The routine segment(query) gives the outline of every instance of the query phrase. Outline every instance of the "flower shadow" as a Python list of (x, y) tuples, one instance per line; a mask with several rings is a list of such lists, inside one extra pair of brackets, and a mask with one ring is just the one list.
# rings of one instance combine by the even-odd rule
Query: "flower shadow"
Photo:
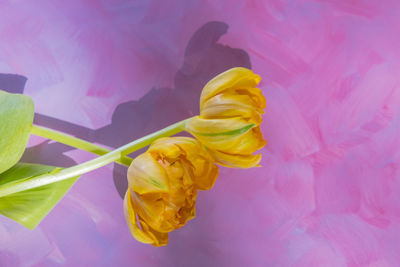
[[(28, 148), (21, 159), (22, 162), (39, 163), (56, 166), (63, 167), (67, 167), (72, 166), (77, 163), (71, 158), (62, 153), (66, 151), (71, 148), (63, 144), (55, 143), (50, 143), (48, 140), (42, 143), (32, 147)], [(10, 93), (17, 93), (22, 94), (24, 91), (25, 85), (28, 79), (24, 76), (16, 74), (10, 74), (0, 73), (0, 89), (6, 91)]]
[[(201, 91), (206, 82), (216, 75), (230, 68), (239, 66), (249, 68), (251, 67), (248, 54), (242, 49), (233, 48), (218, 43), (219, 38), (227, 32), (229, 26), (222, 22), (213, 21), (205, 24), (196, 31), (191, 38), (185, 50), (183, 66), (175, 73), (174, 88), (153, 88), (138, 101), (129, 101), (119, 104), (113, 114), (111, 123), (101, 128), (94, 130), (40, 114), (35, 114), (35, 123), (44, 126), (71, 134), (83, 139), (113, 147), (117, 147), (183, 119), (196, 115), (199, 111), (199, 99)], [(127, 188), (126, 171), (125, 167), (115, 164), (113, 172), (114, 183), (119, 195), (123, 197)], [(72, 148), (63, 145), (65, 153)], [(135, 152), (132, 156), (138, 155), (144, 150)]]
[[(175, 75), (173, 88), (153, 88), (140, 99), (123, 102), (114, 110), (111, 123), (99, 129), (92, 129), (74, 124), (42, 114), (35, 113), (35, 123), (39, 125), (65, 132), (83, 139), (112, 147), (117, 147), (183, 119), (199, 114), (199, 99), (201, 91), (206, 82), (216, 75), (233, 67), (240, 67), (252, 68), (248, 54), (243, 49), (233, 48), (217, 42), (228, 30), (228, 25), (222, 22), (214, 21), (206, 23), (197, 30), (190, 39), (185, 50), (184, 61), (181, 67)], [(206, 225), (189, 221), (188, 230), (182, 233), (180, 229), (171, 239), (171, 243), (164, 250), (168, 255), (170, 266), (184, 265), (197, 257), (199, 266), (205, 262), (197, 255), (196, 249), (184, 246), (186, 237), (189, 233), (191, 240), (196, 240), (196, 244), (190, 243), (197, 247), (206, 245), (210, 238)], [(63, 154), (75, 148), (57, 143), (44, 142), (39, 145), (27, 149), (22, 160), (27, 162), (51, 164), (63, 167), (74, 165), (75, 161)], [(13, 77), (0, 74), (0, 87), (15, 93), (22, 93), (26, 81), (25, 77), (17, 75)], [(126, 167), (114, 164), (113, 177), (116, 189), (122, 199), (127, 188)], [(202, 192), (198, 192), (204, 207), (212, 206), (212, 198), (202, 197)], [(134, 157), (145, 150), (141, 150), (132, 154)], [(213, 218), (208, 218), (208, 225), (213, 222)]]

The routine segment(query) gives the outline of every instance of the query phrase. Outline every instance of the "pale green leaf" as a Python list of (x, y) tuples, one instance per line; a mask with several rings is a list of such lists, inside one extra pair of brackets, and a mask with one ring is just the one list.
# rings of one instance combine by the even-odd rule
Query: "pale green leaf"
[(19, 94), (13, 94), (0, 90), (0, 173), (4, 172), (18, 162), (24, 152), (30, 133), (34, 115), (34, 105), (32, 99), (27, 96)]
[[(42, 220), (64, 196), (79, 177), (74, 177), (69, 179), (54, 183), (5, 196), (0, 198), (0, 214), (1, 214), (21, 224), (30, 229), (35, 228)], [(0, 186), (11, 183), (28, 179), (32, 179), (37, 176), (50, 173), (53, 174), (61, 170), (61, 168), (51, 166), (23, 163), (18, 163), (0, 175)]]

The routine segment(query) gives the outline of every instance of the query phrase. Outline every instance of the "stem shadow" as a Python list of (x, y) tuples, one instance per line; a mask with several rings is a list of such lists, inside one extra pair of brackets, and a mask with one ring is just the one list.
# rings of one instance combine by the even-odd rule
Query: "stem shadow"
[[(92, 129), (78, 125), (42, 114), (36, 113), (34, 123), (46, 127), (64, 132), (89, 141), (115, 148), (181, 120), (199, 114), (199, 100), (202, 88), (209, 80), (218, 74), (232, 67), (242, 67), (251, 68), (249, 57), (244, 50), (223, 45), (218, 43), (219, 38), (227, 32), (229, 26), (222, 22), (212, 21), (206, 23), (197, 30), (190, 39), (185, 50), (183, 66), (175, 73), (174, 88), (153, 88), (138, 101), (131, 100), (119, 104), (113, 113), (112, 120), (110, 124), (98, 129)], [(45, 142), (27, 149), (21, 161), (51, 164), (63, 167), (73, 166), (75, 162), (63, 153), (75, 149), (62, 144)], [(0, 74), (0, 87), (12, 93), (22, 93), (26, 82), (27, 78), (19, 75)], [(126, 167), (114, 163), (113, 176), (116, 189), (122, 199), (127, 188)], [(143, 149), (130, 155), (134, 157), (144, 151)]]
[[(98, 129), (92, 129), (77, 125), (42, 114), (35, 114), (35, 124), (61, 131), (89, 141), (95, 142), (116, 148), (142, 136), (199, 113), (199, 99), (202, 88), (213, 76), (233, 67), (242, 67), (251, 68), (250, 60), (248, 54), (242, 49), (234, 48), (218, 43), (219, 38), (228, 32), (228, 25), (222, 22), (214, 21), (206, 23), (197, 30), (190, 39), (185, 50), (183, 66), (175, 73), (174, 88), (153, 88), (138, 101), (131, 100), (119, 104), (114, 111), (110, 124)], [(191, 222), (185, 229), (178, 230), (171, 238), (170, 244), (165, 248), (170, 266), (185, 266), (189, 261), (191, 266), (205, 266), (207, 261), (210, 265), (213, 259), (206, 259), (199, 254), (201, 249), (210, 245), (212, 234), (206, 225), (216, 220), (213, 216), (207, 216), (207, 224)], [(66, 167), (76, 164), (72, 159), (63, 154), (68, 151), (75, 149), (65, 145), (54, 143), (45, 142), (39, 145), (27, 149), (22, 160), (28, 162), (52, 164), (57, 166)], [(0, 87), (14, 93), (22, 93), (26, 81), (25, 77), (17, 75), (0, 74)], [(127, 188), (126, 167), (114, 164), (113, 175), (115, 187), (122, 199)], [(203, 208), (213, 207), (212, 198), (202, 197), (200, 192), (200, 196)], [(132, 158), (145, 150), (143, 149), (132, 154)]]

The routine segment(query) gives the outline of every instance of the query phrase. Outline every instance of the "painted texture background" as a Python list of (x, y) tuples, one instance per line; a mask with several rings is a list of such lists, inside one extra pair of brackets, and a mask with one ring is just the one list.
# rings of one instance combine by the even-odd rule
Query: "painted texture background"
[[(197, 113), (200, 89), (213, 75), (235, 66), (250, 67), (263, 78), (261, 86), (268, 102), (262, 130), (269, 144), (263, 150), (262, 167), (249, 170), (223, 169), (213, 190), (199, 193), (196, 219), (172, 234), (168, 247), (155, 248), (136, 242), (131, 236), (123, 218), (121, 194), (126, 186), (123, 168), (111, 165), (83, 176), (47, 218), (32, 232), (5, 218), (0, 217), (0, 266), (295, 266), (399, 266), (400, 262), (400, 8), (399, 1), (347, 0), (183, 1), (105, 1), (87, 0), (53, 1), (0, 1), (0, 87), (13, 92), (23, 92), (33, 98), (36, 104), (36, 123), (64, 131), (92, 141), (114, 147)], [(38, 138), (33, 138), (23, 160), (67, 166), (93, 158), (89, 154)]]

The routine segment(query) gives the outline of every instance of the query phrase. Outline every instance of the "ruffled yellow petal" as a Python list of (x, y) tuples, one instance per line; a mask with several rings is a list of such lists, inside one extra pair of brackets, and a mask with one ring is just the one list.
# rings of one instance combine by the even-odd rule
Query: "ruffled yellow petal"
[(169, 214), (165, 214), (166, 206), (163, 197), (159, 194), (146, 194), (140, 195), (135, 192), (131, 192), (131, 198), (132, 204), (134, 209), (140, 217), (142, 217), (145, 222), (152, 228), (159, 232), (167, 233), (175, 229), (173, 225), (165, 218)]
[(232, 154), (236, 153), (243, 154), (251, 153), (263, 147), (266, 143), (264, 140), (259, 128), (254, 124), (250, 124), (238, 118), (218, 119), (203, 119), (199, 117), (195, 117), (187, 123), (187, 130), (193, 135), (210, 150), (220, 150)]
[(173, 194), (169, 194), (165, 201), (168, 205), (166, 209), (166, 214), (168, 215), (167, 219), (174, 225), (174, 229), (178, 229), (184, 226), (187, 222), (195, 217), (195, 206), (197, 194), (197, 191), (192, 188), (181, 187), (177, 187), (177, 189)]
[(186, 130), (193, 134), (197, 136), (212, 137), (231, 138), (235, 136), (240, 135), (246, 132), (257, 125), (254, 123), (250, 123), (240, 118), (212, 119), (205, 119), (199, 116), (195, 116), (189, 120), (186, 124)]
[(169, 193), (153, 193), (140, 195), (135, 192), (131, 192), (132, 205), (137, 212), (155, 231), (166, 233), (182, 227), (186, 222), (194, 217), (194, 207), (197, 194), (193, 182), (193, 174), (186, 171), (186, 169), (191, 167), (185, 166), (184, 162), (177, 161), (170, 165), (167, 161), (163, 166), (168, 174), (169, 184)]
[(186, 191), (181, 187), (175, 189), (174, 193), (161, 196), (154, 194), (139, 195), (132, 191), (131, 198), (133, 207), (137, 212), (137, 213), (153, 230), (163, 233), (168, 233), (183, 226), (190, 219), (194, 218), (196, 191), (190, 190)]
[(213, 97), (204, 103), (203, 108), (201, 111), (200, 116), (205, 119), (214, 119), (227, 118), (238, 117), (242, 118), (248, 122), (257, 124), (261, 123), (262, 119), (261, 115), (263, 111), (258, 109), (254, 101), (247, 95), (239, 95), (221, 94)]
[(265, 146), (266, 142), (263, 138), (262, 134), (259, 127), (254, 127), (248, 131), (229, 140), (217, 140), (219, 139), (212, 140), (214, 147), (214, 149), (218, 150), (222, 150), (227, 153), (248, 154), (250, 154), (257, 150), (258, 150)]
[(140, 242), (150, 244), (154, 246), (165, 246), (168, 242), (168, 233), (161, 233), (156, 231), (147, 225), (145, 221), (141, 220), (139, 216), (135, 212), (132, 205), (131, 201), (130, 190), (128, 189), (125, 195), (124, 202), (124, 212), (126, 221), (133, 237)]
[(261, 134), (260, 133), (259, 127), (255, 127), (242, 134), (226, 138), (223, 136), (204, 136), (193, 134), (210, 149), (208, 150), (219, 150), (231, 154), (250, 154), (257, 150), (262, 148), (266, 143)]
[(154, 159), (150, 153), (144, 153), (135, 158), (128, 169), (128, 182), (129, 186), (132, 190), (141, 194), (155, 192), (168, 192), (169, 188), (167, 175), (165, 171), (159, 163)]
[(261, 154), (254, 155), (250, 154), (246, 155), (236, 154), (228, 154), (220, 151), (214, 150), (210, 151), (210, 153), (215, 157), (218, 163), (223, 166), (233, 168), (246, 168), (257, 167), (259, 163), (261, 160)]
[(252, 99), (255, 104), (255, 106), (259, 112), (260, 111), (263, 115), (264, 111), (263, 111), (266, 107), (266, 99), (259, 88), (243, 88), (239, 89), (235, 89), (234, 91), (227, 91), (231, 94), (247, 95), (248, 96)]
[[(148, 151), (152, 153), (156, 152), (165, 158), (169, 158), (169, 163), (171, 163), (171, 158), (183, 160), (187, 163), (186, 164), (182, 164), (176, 161), (174, 164), (167, 164), (160, 163), (166, 171), (169, 178), (170, 182), (180, 177), (185, 178), (181, 181), (186, 186), (191, 186), (194, 182), (196, 189), (205, 190), (212, 188), (218, 176), (218, 167), (214, 164), (214, 160), (199, 141), (188, 137), (175, 137), (173, 138), (162, 138), (153, 143)], [(183, 176), (182, 172), (184, 169), (188, 174)]]
[[(219, 172), (219, 168), (214, 164), (215, 160), (213, 158), (211, 159), (211, 155), (207, 152), (207, 156), (190, 157), (191, 167), (189, 171), (192, 173), (192, 178), (197, 190), (207, 190), (211, 189), (214, 185), (218, 176)], [(202, 150), (206, 150), (203, 147)]]
[(169, 139), (171, 138), (161, 138), (152, 143), (152, 144), (148, 150), (148, 152), (152, 153), (154, 155), (158, 155), (154, 157), (158, 157), (163, 160), (163, 159), (167, 158), (173, 160), (175, 160), (180, 156), (181, 152), (179, 148)]
[(203, 103), (212, 97), (226, 90), (232, 89), (249, 88), (253, 88), (260, 82), (261, 78), (250, 70), (245, 68), (240, 67), (236, 67), (228, 70), (222, 73), (215, 77), (207, 83), (203, 89), (200, 99), (200, 108), (203, 109)]
[(199, 144), (197, 140), (189, 137), (174, 137), (172, 138), (161, 138), (152, 143), (152, 144), (148, 150), (148, 152), (156, 154), (162, 158), (167, 158), (173, 160), (178, 158), (184, 153), (193, 153), (197, 148)]

